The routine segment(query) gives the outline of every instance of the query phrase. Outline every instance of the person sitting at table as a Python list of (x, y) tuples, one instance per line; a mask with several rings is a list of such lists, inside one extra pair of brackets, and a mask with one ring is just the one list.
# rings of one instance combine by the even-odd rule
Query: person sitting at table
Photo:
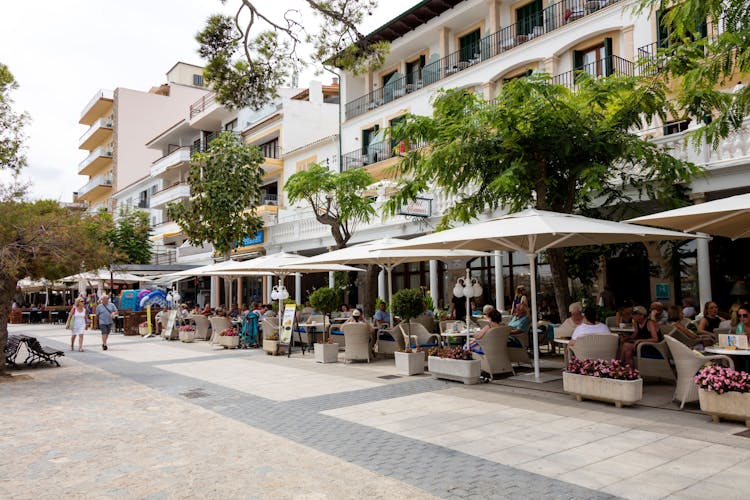
[(699, 335), (686, 326), (683, 320), (684, 316), (682, 311), (679, 306), (671, 305), (668, 309), (669, 322), (668, 325), (674, 328), (683, 334), (689, 340), (688, 347), (694, 348), (696, 345), (709, 346), (713, 345), (714, 342), (711, 336), (707, 335)]
[(698, 323), (697, 328), (697, 333), (704, 335), (708, 335), (714, 338), (713, 331), (719, 327), (724, 318), (721, 318), (718, 314), (718, 306), (713, 300), (705, 303), (703, 312), (703, 316)]
[(237, 306), (235, 305), (234, 304), (228, 314), (229, 317), (233, 319), (235, 319), (239, 317), (240, 316), (240, 312)]
[(199, 306), (196, 304), (192, 309), (190, 312), (190, 314), (195, 315), (199, 315), (201, 314), (201, 310)]
[(391, 321), (391, 317), (390, 313), (386, 309), (386, 304), (383, 300), (379, 305), (379, 309), (375, 312), (374, 317), (375, 323), (378, 328), (384, 327), (388, 327)]
[(622, 346), (622, 360), (631, 365), (633, 356), (639, 344), (647, 342), (660, 342), (660, 337), (659, 328), (655, 322), (649, 318), (646, 309), (642, 306), (635, 306), (633, 309), (633, 334), (627, 337), (621, 339)]
[(573, 330), (569, 346), (573, 346), (578, 338), (588, 335), (605, 334), (610, 334), (611, 332), (606, 325), (598, 321), (596, 308), (588, 305), (583, 311), (583, 321)]
[(190, 313), (187, 304), (184, 303), (180, 305), (178, 320), (179, 318), (184, 325), (187, 320)]
[(561, 324), (555, 328), (555, 336), (559, 338), (571, 337), (576, 328), (583, 323), (584, 319), (583, 308), (581, 302), (574, 302), (569, 305), (569, 310), (570, 316)]
[(737, 334), (745, 334), (750, 342), (750, 305), (744, 304), (738, 309), (737, 314), (738, 322), (734, 331), (736, 335)]
[(212, 315), (212, 311), (210, 305), (207, 303), (203, 309), (200, 314), (207, 316), (208, 316)]
[(339, 313), (339, 318), (346, 318), (346, 319), (350, 318), (352, 313), (348, 305), (349, 304), (343, 303), (340, 308)]
[(508, 325), (511, 329), (511, 334), (509, 337), (507, 345), (510, 347), (523, 347), (523, 343), (518, 339), (523, 335), (529, 335), (530, 319), (528, 315), (528, 308), (525, 302), (520, 302), (516, 307), (516, 314), (513, 315)]
[(669, 320), (669, 316), (662, 303), (658, 301), (653, 301), (650, 306), (650, 319), (659, 325), (666, 325)]
[(482, 311), (482, 319), (484, 319), (488, 321), (490, 321), (489, 314), (494, 310), (495, 310), (494, 306), (490, 304), (487, 304), (483, 306)]
[(165, 314), (165, 310), (164, 309), (160, 309), (156, 314), (154, 318), (154, 325), (155, 333), (157, 336), (161, 335), (162, 325), (161, 320), (164, 314)]
[(511, 314), (515, 315), (517, 311), (516, 310), (519, 303), (529, 304), (527, 298), (525, 294), (526, 290), (524, 285), (518, 285), (512, 302), (511, 310)]
[(620, 309), (616, 313), (616, 323), (619, 325), (632, 325), (633, 317), (632, 319), (633, 304), (629, 301), (625, 301), (622, 305)]
[(474, 337), (474, 340), (470, 343), (469, 348), (471, 351), (480, 354), (485, 354), (477, 341), (482, 339), (487, 332), (491, 329), (502, 325), (502, 314), (493, 307), (486, 315), (488, 322)]
[(274, 318), (276, 317), (276, 313), (273, 308), (272, 305), (268, 304), (264, 304), (262, 307), (263, 314), (262, 315), (263, 318)]

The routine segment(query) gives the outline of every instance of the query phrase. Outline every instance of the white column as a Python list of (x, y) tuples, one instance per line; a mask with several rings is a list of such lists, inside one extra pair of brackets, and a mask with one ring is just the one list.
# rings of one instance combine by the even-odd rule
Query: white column
[(496, 249), (494, 253), (495, 281), (495, 288), (496, 302), (495, 306), (498, 311), (505, 311), (504, 296), (504, 286), (502, 262), (502, 252)]
[(219, 306), (219, 276), (211, 276), (210, 300), (210, 307), (215, 308)]
[(271, 296), (271, 292), (274, 285), (273, 284), (273, 277), (271, 276), (267, 276), (266, 279), (266, 296), (264, 302), (268, 304), (272, 302)]
[(328, 276), (328, 284), (329, 288), (334, 288), (335, 284), (334, 272), (333, 271), (329, 271)]
[(438, 292), (439, 288), (438, 277), (438, 262), (435, 260), (429, 260), (429, 279), (430, 295), (431, 295), (434, 307), (436, 310), (438, 307)]
[(301, 292), (302, 284), (302, 277), (300, 273), (296, 273), (295, 276), (295, 301), (296, 303), (301, 305), (302, 303), (301, 299), (302, 295), (302, 290)]
[(377, 283), (378, 281), (378, 297), (384, 300), (387, 300), (386, 281), (385, 273), (382, 267), (378, 274)]
[[(701, 238), (696, 240), (697, 252), (698, 281), (699, 289), (699, 310), (702, 310), (705, 303), (712, 300), (712, 293), (710, 265), (709, 244), (708, 239)], [(690, 197), (694, 204), (699, 204), (705, 202), (705, 193), (692, 193)], [(699, 233), (703, 236), (707, 235)]]

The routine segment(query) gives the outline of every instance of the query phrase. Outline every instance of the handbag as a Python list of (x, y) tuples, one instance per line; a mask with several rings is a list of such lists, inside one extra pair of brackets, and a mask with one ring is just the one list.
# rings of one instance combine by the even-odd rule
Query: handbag
[(65, 330), (72, 330), (73, 328), (73, 321), (74, 317), (73, 315), (73, 311), (71, 311), (68, 316), (68, 317), (65, 328), (67, 329)]

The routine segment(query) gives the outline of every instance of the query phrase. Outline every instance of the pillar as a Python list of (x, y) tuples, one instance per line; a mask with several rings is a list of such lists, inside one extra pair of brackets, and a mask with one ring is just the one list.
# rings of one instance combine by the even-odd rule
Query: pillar
[(434, 309), (438, 309), (438, 293), (439, 289), (438, 278), (438, 262), (435, 260), (429, 260), (429, 284), (430, 294), (432, 298)]
[(302, 303), (302, 299), (301, 301), (302, 295), (302, 276), (300, 273), (296, 273), (295, 276), (295, 301), (296, 303), (301, 305)]
[(273, 286), (273, 276), (267, 276), (265, 278), (263, 294), (265, 303), (272, 303), (271, 294)]
[(495, 306), (498, 311), (505, 311), (504, 294), (504, 284), (502, 264), (502, 252), (496, 249), (493, 253), (494, 253), (495, 286), (496, 303)]
[(622, 46), (619, 55), (624, 58), (633, 61), (637, 60), (637, 56), (634, 42), (634, 38), (633, 34), (634, 28), (633, 26), (624, 27), (621, 31), (622, 37)]
[(237, 306), (241, 311), (241, 307), (243, 302), (243, 282), (244, 278), (242, 277), (238, 277), (237, 282)]
[(378, 274), (377, 280), (378, 286), (378, 297), (384, 300), (387, 300), (386, 279), (386, 275), (385, 270), (381, 269)]
[(486, 0), (488, 8), (488, 20), (489, 18), (488, 34), (494, 34), (500, 30), (500, 21), (498, 8), (498, 4), (497, 0)]
[(335, 286), (335, 282), (334, 273), (333, 271), (329, 271), (328, 276), (328, 284), (329, 288), (334, 288)]
[(449, 40), (450, 36), (450, 30), (444, 27), (439, 30), (440, 57), (442, 58), (448, 56), (450, 53), (450, 44)]
[[(712, 300), (712, 290), (710, 264), (709, 244), (708, 239), (701, 238), (696, 240), (697, 252), (698, 281), (699, 289), (699, 299), (698, 310), (702, 310), (705, 303)], [(705, 199), (705, 193), (692, 193), (690, 197), (694, 204), (704, 203)], [(702, 233), (697, 233), (703, 236), (706, 235)]]
[(210, 308), (217, 308), (219, 305), (219, 287), (220, 285), (218, 276), (211, 276), (210, 299)]

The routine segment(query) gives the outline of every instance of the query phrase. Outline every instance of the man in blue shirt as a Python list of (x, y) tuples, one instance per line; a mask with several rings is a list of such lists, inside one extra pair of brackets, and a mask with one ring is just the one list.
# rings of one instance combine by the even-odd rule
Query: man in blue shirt
[(530, 320), (525, 302), (519, 302), (516, 307), (516, 314), (513, 316), (508, 325), (511, 329), (511, 335), (508, 340), (508, 346), (517, 347), (522, 347), (522, 343), (519, 339), (523, 335), (528, 335), (530, 326)]
[(387, 326), (390, 324), (391, 318), (390, 313), (386, 309), (386, 303), (384, 302), (380, 302), (379, 309), (375, 312), (374, 317), (377, 326), (380, 327), (384, 325)]
[(112, 317), (117, 315), (117, 309), (115, 305), (109, 302), (109, 298), (106, 294), (101, 297), (101, 303), (97, 305), (95, 313), (98, 317), (98, 322), (102, 337), (102, 350), (108, 350), (107, 343), (108, 336), (112, 329), (114, 321)]

